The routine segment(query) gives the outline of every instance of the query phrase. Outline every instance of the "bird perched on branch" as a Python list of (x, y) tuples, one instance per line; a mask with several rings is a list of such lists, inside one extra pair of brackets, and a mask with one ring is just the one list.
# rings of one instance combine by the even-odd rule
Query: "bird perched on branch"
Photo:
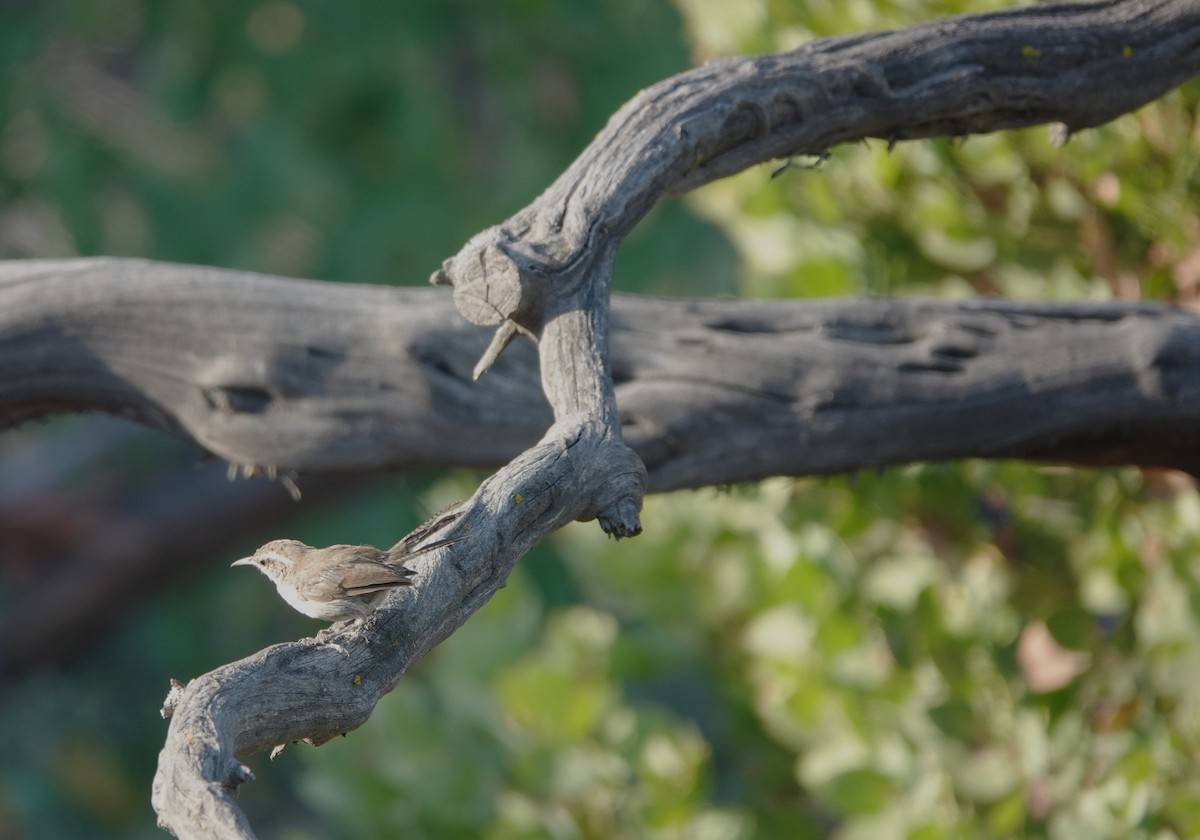
[(382, 550), (367, 545), (336, 545), (323, 548), (315, 548), (291, 539), (275, 540), (264, 545), (251, 556), (236, 560), (231, 566), (253, 566), (274, 582), (279, 593), (289, 605), (307, 616), (328, 621), (363, 619), (375, 611), (392, 589), (412, 584), (413, 571), (402, 564), (405, 560), (463, 540), (468, 535), (462, 534), (422, 544), (422, 542), (456, 521), (462, 510), (448, 509), (440, 512), (405, 536), (390, 549)]

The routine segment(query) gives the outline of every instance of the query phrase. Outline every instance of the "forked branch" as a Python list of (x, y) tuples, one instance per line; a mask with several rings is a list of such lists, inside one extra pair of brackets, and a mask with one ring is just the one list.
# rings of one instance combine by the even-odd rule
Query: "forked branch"
[[(609, 364), (608, 297), (613, 256), (622, 238), (656, 201), (770, 158), (823, 151), (834, 144), (872, 136), (889, 139), (981, 132), (1045, 122), (1061, 123), (1066, 133), (1095, 125), (1156, 97), (1200, 69), (1200, 7), (1189, 0), (1127, 0), (1118, 3), (1042, 6), (935, 22), (891, 33), (824, 39), (783, 55), (719, 61), (662, 82), (634, 97), (558, 181), (522, 212), (473, 238), (433, 279), (453, 284), (460, 313), (475, 324), (514, 324), (538, 337), (541, 383), (555, 420), (541, 441), (484, 483), (463, 514), (473, 538), (421, 559), (419, 585), (394, 597), (362, 627), (343, 631), (335, 640), (348, 654), (307, 642), (280, 645), (194, 680), (179, 692), (155, 784), (154, 801), (162, 825), (183, 837), (244, 837), (252, 834), (231, 794), (248, 777), (237, 756), (300, 738), (318, 743), (360, 724), (413, 660), (451, 633), (500, 586), (520, 555), (570, 519), (596, 517), (611, 534), (636, 534), (646, 468), (623, 442)], [(235, 355), (208, 372), (219, 388), (211, 408), (252, 424), (255, 410), (270, 412), (274, 395), (257, 389), (258, 360)], [(931, 381), (969, 365), (957, 345), (987, 344), (988, 334), (932, 336), (914, 354), (933, 361), (923, 369)], [(854, 392), (832, 380), (811, 405), (814, 417), (852, 409)], [(1169, 402), (1179, 397), (1148, 380), (1140, 386)]]

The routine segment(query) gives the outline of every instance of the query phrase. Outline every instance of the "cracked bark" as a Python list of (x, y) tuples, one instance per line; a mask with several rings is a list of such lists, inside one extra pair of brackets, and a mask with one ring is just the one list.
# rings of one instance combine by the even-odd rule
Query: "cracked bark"
[[(452, 286), (458, 311), (475, 324), (500, 326), (485, 361), (497, 368), (475, 388), (464, 349), (485, 343), (429, 293), (325, 285), (212, 270), (126, 261), (32, 262), (0, 266), (3, 331), (0, 415), (10, 422), (60, 409), (122, 412), (194, 439), (211, 451), (246, 466), (367, 469), (398, 463), (491, 463), (521, 448), (467, 503), (462, 521), (473, 538), (415, 561), (419, 584), (396, 595), (364, 625), (334, 635), (346, 654), (305, 641), (275, 646), (191, 681), (167, 701), (173, 715), (152, 797), (163, 827), (185, 837), (252, 837), (232, 794), (251, 776), (238, 757), (297, 739), (318, 744), (360, 725), (413, 661), (459, 627), (503, 582), (516, 561), (540, 539), (572, 519), (596, 518), (615, 536), (635, 534), (644, 483), (656, 489), (970, 455), (1167, 464), (1195, 471), (1198, 339), (1196, 316), (1155, 306), (849, 301), (814, 304), (642, 301), (616, 307), (614, 353), (609, 356), (609, 271), (620, 240), (655, 202), (757, 163), (866, 137), (896, 139), (981, 132), (1052, 121), (1067, 135), (1147, 102), (1200, 70), (1200, 7), (1182, 0), (1128, 0), (1116, 3), (1043, 6), (934, 22), (890, 33), (823, 39), (786, 54), (720, 61), (667, 80), (635, 96), (549, 190), (512, 218), (476, 236), (433, 277)], [(521, 331), (538, 336), (539, 378), (523, 345), (498, 352)], [(55, 283), (72, 284), (72, 303), (49, 299)], [(438, 312), (437, 333), (413, 321)]]
[[(1173, 467), (1199, 475), (1200, 315), (1156, 304), (857, 299), (765, 301), (676, 300), (614, 295), (610, 360), (623, 436), (648, 468), (648, 488), (654, 492), (754, 480), (773, 475), (812, 475), (909, 462), (977, 457), (1042, 459), (1087, 465), (1128, 464)], [(472, 364), (486, 341), (482, 329), (464, 324), (447, 296), (435, 290), (316, 283), (216, 269), (120, 259), (0, 262), (0, 425), (60, 409), (114, 411), (187, 437), (233, 463), (313, 474), (431, 467), (497, 468), (536, 442), (554, 418), (539, 385), (538, 359), (532, 344), (521, 339), (478, 384), (470, 382)], [(265, 394), (251, 407), (224, 392)], [(224, 378), (210, 373), (235, 367), (255, 374)], [(159, 324), (159, 329), (139, 333), (134, 322)]]

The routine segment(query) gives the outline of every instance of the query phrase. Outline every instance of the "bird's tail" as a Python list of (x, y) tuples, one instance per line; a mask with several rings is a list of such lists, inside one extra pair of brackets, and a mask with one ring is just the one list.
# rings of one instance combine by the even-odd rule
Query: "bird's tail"
[(466, 539), (468, 535), (464, 533), (423, 544), (425, 540), (456, 522), (462, 514), (462, 501), (458, 501), (442, 509), (402, 538), (387, 552), (390, 562), (400, 562), (405, 558), (420, 555)]

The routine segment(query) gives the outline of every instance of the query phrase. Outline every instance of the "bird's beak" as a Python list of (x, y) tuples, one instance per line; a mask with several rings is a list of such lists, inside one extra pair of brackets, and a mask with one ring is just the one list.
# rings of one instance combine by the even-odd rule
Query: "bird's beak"
[(254, 556), (242, 558), (236, 561), (231, 564), (231, 568), (233, 567), (245, 565), (252, 565), (254, 560)]

